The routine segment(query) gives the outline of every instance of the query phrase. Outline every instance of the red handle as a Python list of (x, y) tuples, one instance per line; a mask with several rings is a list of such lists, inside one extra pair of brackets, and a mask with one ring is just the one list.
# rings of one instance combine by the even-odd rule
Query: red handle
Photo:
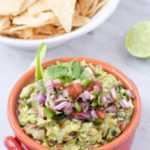
[(4, 141), (5, 146), (9, 149), (7, 150), (26, 150), (20, 146), (22, 145), (15, 139), (15, 138), (11, 136), (7, 136)]

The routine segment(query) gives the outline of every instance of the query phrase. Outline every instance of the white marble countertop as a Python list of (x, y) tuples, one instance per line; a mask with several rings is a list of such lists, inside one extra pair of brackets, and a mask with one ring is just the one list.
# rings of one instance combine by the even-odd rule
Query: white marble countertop
[[(142, 116), (140, 124), (137, 130), (135, 139), (132, 146), (131, 150), (148, 150), (150, 145), (150, 136), (149, 138), (150, 130), (150, 100), (149, 96), (150, 88), (149, 89), (150, 81), (150, 59), (145, 60), (141, 60), (133, 57), (129, 55), (125, 48), (124, 43), (124, 39), (127, 32), (130, 27), (140, 21), (150, 20), (150, 0), (122, 0), (119, 6), (113, 15), (101, 26), (92, 32), (87, 34), (72, 41), (66, 44), (48, 51), (45, 60), (48, 60), (60, 57), (72, 56), (76, 56), (76, 55), (95, 58), (106, 62), (118, 68), (134, 81), (138, 88), (141, 96), (142, 106)], [(33, 59), (36, 53), (35, 51), (26, 51), (14, 49), (4, 46), (0, 44), (0, 51), (1, 49), (0, 59), (0, 97), (0, 150), (5, 150), (3, 143), (4, 138), (8, 135), (14, 135), (9, 125), (7, 118), (7, 100), (11, 89), (20, 76), (25, 73), (29, 65)]]

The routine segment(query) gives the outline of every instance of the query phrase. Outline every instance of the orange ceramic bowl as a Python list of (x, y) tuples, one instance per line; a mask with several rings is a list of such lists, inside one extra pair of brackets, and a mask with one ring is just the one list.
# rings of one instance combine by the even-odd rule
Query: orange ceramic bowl
[[(91, 63), (95, 65), (97, 64), (101, 65), (104, 70), (113, 75), (124, 84), (127, 89), (132, 89), (135, 95), (135, 99), (133, 100), (134, 106), (134, 110), (132, 119), (129, 126), (127, 128), (121, 135), (111, 142), (102, 146), (98, 148), (94, 148), (91, 150), (129, 150), (133, 140), (134, 135), (140, 119), (141, 113), (141, 106), (140, 97), (137, 89), (134, 83), (124, 74), (120, 71), (114, 67), (108, 64), (101, 61), (89, 58), (81, 58), (78, 60), (81, 61), (84, 59), (87, 63)], [(18, 98), (21, 91), (25, 86), (33, 81), (34, 81), (35, 68), (33, 68), (23, 75), (17, 82), (13, 88), (10, 94), (8, 104), (8, 116), (10, 124), (15, 134), (20, 140), (23, 144), (27, 145), (30, 149), (35, 150), (53, 150), (51, 149), (43, 146), (37, 143), (24, 133), (19, 124), (17, 118), (16, 111)], [(43, 63), (43, 67), (45, 68), (52, 64), (56, 64), (56, 61), (67, 62), (73, 59), (73, 57), (70, 57), (66, 58), (61, 58), (53, 60)]]

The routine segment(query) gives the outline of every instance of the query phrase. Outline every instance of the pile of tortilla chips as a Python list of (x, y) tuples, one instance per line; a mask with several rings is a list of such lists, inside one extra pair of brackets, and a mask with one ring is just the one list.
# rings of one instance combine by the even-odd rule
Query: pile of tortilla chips
[(90, 18), (107, 3), (108, 0), (0, 0), (0, 34), (3, 35), (16, 38), (29, 39), (41, 39), (48, 38), (60, 35), (66, 33), (70, 32), (80, 27), (89, 22)]

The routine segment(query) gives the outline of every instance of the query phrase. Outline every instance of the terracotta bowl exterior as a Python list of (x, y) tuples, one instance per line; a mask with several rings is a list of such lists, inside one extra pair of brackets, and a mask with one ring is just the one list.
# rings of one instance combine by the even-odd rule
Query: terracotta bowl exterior
[[(124, 132), (117, 138), (111, 142), (102, 146), (98, 148), (94, 148), (91, 150), (129, 150), (133, 140), (135, 132), (137, 128), (140, 119), (141, 113), (141, 103), (139, 94), (137, 89), (134, 83), (124, 74), (121, 71), (110, 65), (101, 61), (89, 58), (84, 58), (80, 57), (78, 61), (81, 61), (85, 59), (86, 62), (89, 63), (96, 65), (98, 64), (102, 66), (103, 69), (109, 73), (113, 74), (114, 76), (124, 84), (127, 89), (132, 89), (135, 95), (135, 99), (133, 100), (134, 106), (134, 110), (132, 119), (130, 124)], [(24, 74), (17, 82), (14, 86), (10, 94), (8, 102), (8, 116), (10, 124), (13, 130), (15, 135), (19, 138), (21, 142), (33, 150), (53, 150), (51, 149), (43, 146), (37, 143), (24, 133), (19, 124), (17, 119), (16, 110), (18, 98), (21, 91), (23, 87), (24, 87), (28, 84), (34, 81), (35, 67)], [(54, 64), (57, 62), (55, 61), (67, 62), (73, 59), (73, 57), (68, 57), (66, 58), (61, 58), (49, 61), (42, 64), (44, 68), (48, 67), (49, 65)]]

